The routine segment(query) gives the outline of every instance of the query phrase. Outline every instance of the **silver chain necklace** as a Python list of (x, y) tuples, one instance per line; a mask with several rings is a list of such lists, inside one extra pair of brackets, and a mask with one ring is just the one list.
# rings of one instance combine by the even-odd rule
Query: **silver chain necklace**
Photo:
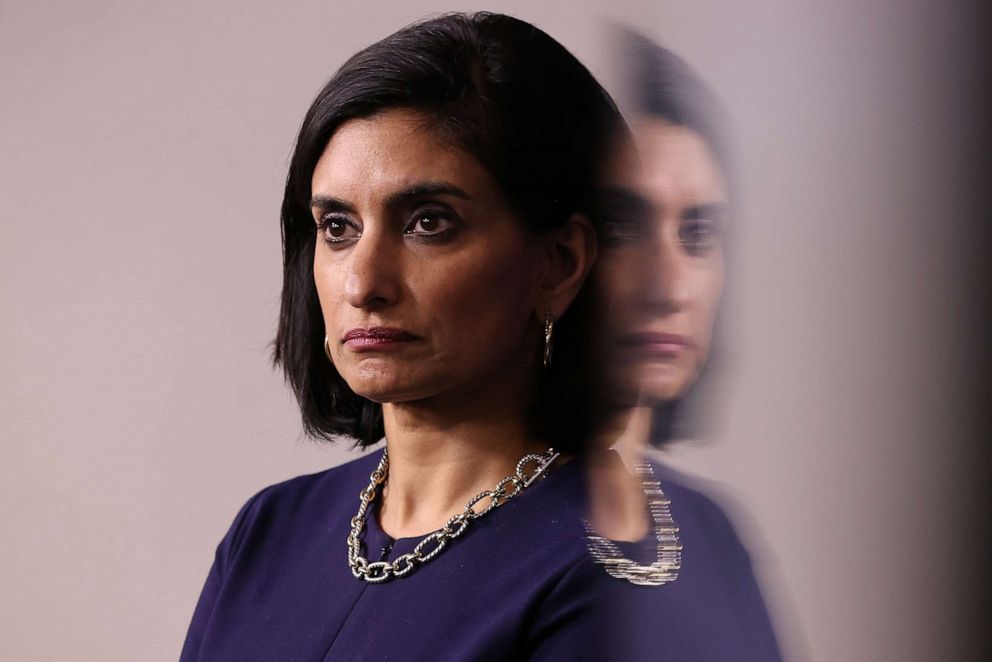
[(626, 580), (636, 585), (657, 586), (676, 580), (681, 567), (681, 555), (682, 547), (677, 535), (678, 531), (670, 512), (670, 501), (664, 494), (649, 463), (641, 460), (634, 467), (635, 473), (641, 477), (642, 489), (648, 502), (648, 510), (654, 525), (655, 537), (657, 541), (657, 556), (655, 561), (648, 565), (640, 565), (626, 558), (614, 542), (594, 533), (589, 522), (585, 520), (589, 552), (595, 561), (604, 566), (606, 572), (612, 577)]
[[(527, 454), (517, 462), (515, 473), (500, 480), (492, 490), (485, 490), (476, 495), (467, 503), (462, 512), (451, 517), (442, 528), (424, 537), (411, 552), (403, 554), (393, 561), (382, 561), (370, 562), (362, 553), (361, 535), (365, 527), (369, 506), (374, 500), (379, 486), (385, 484), (388, 476), (388, 451), (384, 449), (380, 462), (370, 476), (370, 481), (360, 494), (360, 505), (358, 511), (351, 521), (351, 530), (347, 539), (349, 565), (354, 576), (369, 583), (381, 583), (393, 577), (404, 577), (419, 565), (428, 562), (438, 555), (450, 541), (463, 534), (470, 522), (487, 514), (516, 496), (540, 477), (560, 455), (550, 447), (544, 454)], [(476, 511), (475, 506), (488, 497), (489, 501), (482, 510)]]

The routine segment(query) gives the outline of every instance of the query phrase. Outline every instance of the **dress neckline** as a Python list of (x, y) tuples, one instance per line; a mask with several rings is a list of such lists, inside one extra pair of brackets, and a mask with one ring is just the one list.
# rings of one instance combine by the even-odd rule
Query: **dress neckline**
[[(370, 508), (366, 521), (364, 542), (370, 561), (375, 555), (375, 560), (388, 560), (399, 554), (409, 552), (424, 538), (439, 529), (417, 536), (393, 538), (382, 529), (379, 522), (379, 506), (381, 502), (377, 500), (374, 508)], [(498, 517), (504, 508), (526, 503), (556, 484), (575, 471), (580, 463), (578, 457), (572, 457), (557, 467), (553, 467), (537, 482), (524, 491), (510, 502), (488, 514), (485, 518)], [(374, 453), (377, 458), (381, 458), (382, 448)], [(471, 536), (470, 530), (463, 535)], [(379, 550), (386, 550), (385, 555)]]

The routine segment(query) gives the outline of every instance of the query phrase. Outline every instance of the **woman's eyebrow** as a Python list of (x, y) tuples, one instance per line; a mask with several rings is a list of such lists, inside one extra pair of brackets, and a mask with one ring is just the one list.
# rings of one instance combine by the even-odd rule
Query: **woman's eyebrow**
[(447, 182), (439, 181), (426, 181), (415, 184), (389, 195), (386, 199), (386, 205), (391, 207), (398, 206), (420, 197), (444, 195), (457, 197), (468, 200), (472, 197), (461, 188)]
[(352, 205), (342, 200), (329, 196), (317, 195), (311, 197), (310, 208), (322, 211), (352, 212), (356, 211)]
[(724, 203), (716, 202), (694, 205), (683, 210), (682, 218), (686, 220), (697, 220), (701, 219), (718, 220), (724, 220), (728, 213), (728, 206)]
[(620, 186), (612, 186), (599, 189), (595, 195), (595, 203), (599, 213), (604, 215), (604, 218), (611, 218), (617, 220), (644, 222), (652, 214), (652, 204), (646, 197), (634, 189)]
[[(441, 181), (428, 181), (414, 184), (403, 189), (390, 194), (385, 201), (385, 205), (389, 207), (400, 206), (416, 198), (445, 195), (469, 200), (473, 197), (462, 189), (450, 183)], [(310, 208), (322, 211), (338, 211), (354, 213), (355, 209), (353, 205), (343, 200), (328, 195), (313, 195), (310, 201)]]

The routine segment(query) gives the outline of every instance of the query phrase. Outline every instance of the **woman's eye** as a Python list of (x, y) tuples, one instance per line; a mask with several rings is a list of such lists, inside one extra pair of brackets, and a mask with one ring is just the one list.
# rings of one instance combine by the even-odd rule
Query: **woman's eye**
[(649, 203), (636, 193), (627, 190), (615, 189), (600, 194), (595, 210), (601, 233), (600, 240), (608, 247), (634, 245), (645, 238), (651, 222), (651, 211)]
[(635, 244), (644, 239), (645, 235), (645, 225), (638, 219), (620, 218), (614, 217), (601, 224), (601, 236), (600, 238), (607, 247)]
[(715, 221), (708, 219), (692, 219), (683, 221), (679, 229), (679, 239), (689, 252), (698, 253), (711, 249), (719, 239), (720, 231), (719, 224)]
[(454, 225), (453, 221), (442, 214), (435, 212), (422, 212), (415, 215), (406, 229), (407, 234), (426, 237), (442, 235), (451, 230)]
[(319, 220), (318, 228), (319, 232), (328, 243), (341, 243), (357, 237), (359, 233), (353, 222), (346, 218), (331, 216), (325, 216)]

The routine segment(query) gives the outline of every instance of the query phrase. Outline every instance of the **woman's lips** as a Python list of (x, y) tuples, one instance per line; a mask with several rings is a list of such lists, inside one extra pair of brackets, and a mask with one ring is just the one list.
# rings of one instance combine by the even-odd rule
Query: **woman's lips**
[(639, 353), (648, 357), (653, 357), (669, 359), (677, 357), (691, 348), (692, 344), (688, 337), (676, 334), (653, 332), (641, 332), (628, 335), (623, 340), (623, 344), (634, 349)]
[(356, 352), (363, 352), (383, 350), (399, 346), (406, 342), (417, 340), (416, 336), (400, 329), (385, 327), (371, 327), (369, 328), (354, 328), (345, 333), (342, 337), (342, 341), (345, 347)]

